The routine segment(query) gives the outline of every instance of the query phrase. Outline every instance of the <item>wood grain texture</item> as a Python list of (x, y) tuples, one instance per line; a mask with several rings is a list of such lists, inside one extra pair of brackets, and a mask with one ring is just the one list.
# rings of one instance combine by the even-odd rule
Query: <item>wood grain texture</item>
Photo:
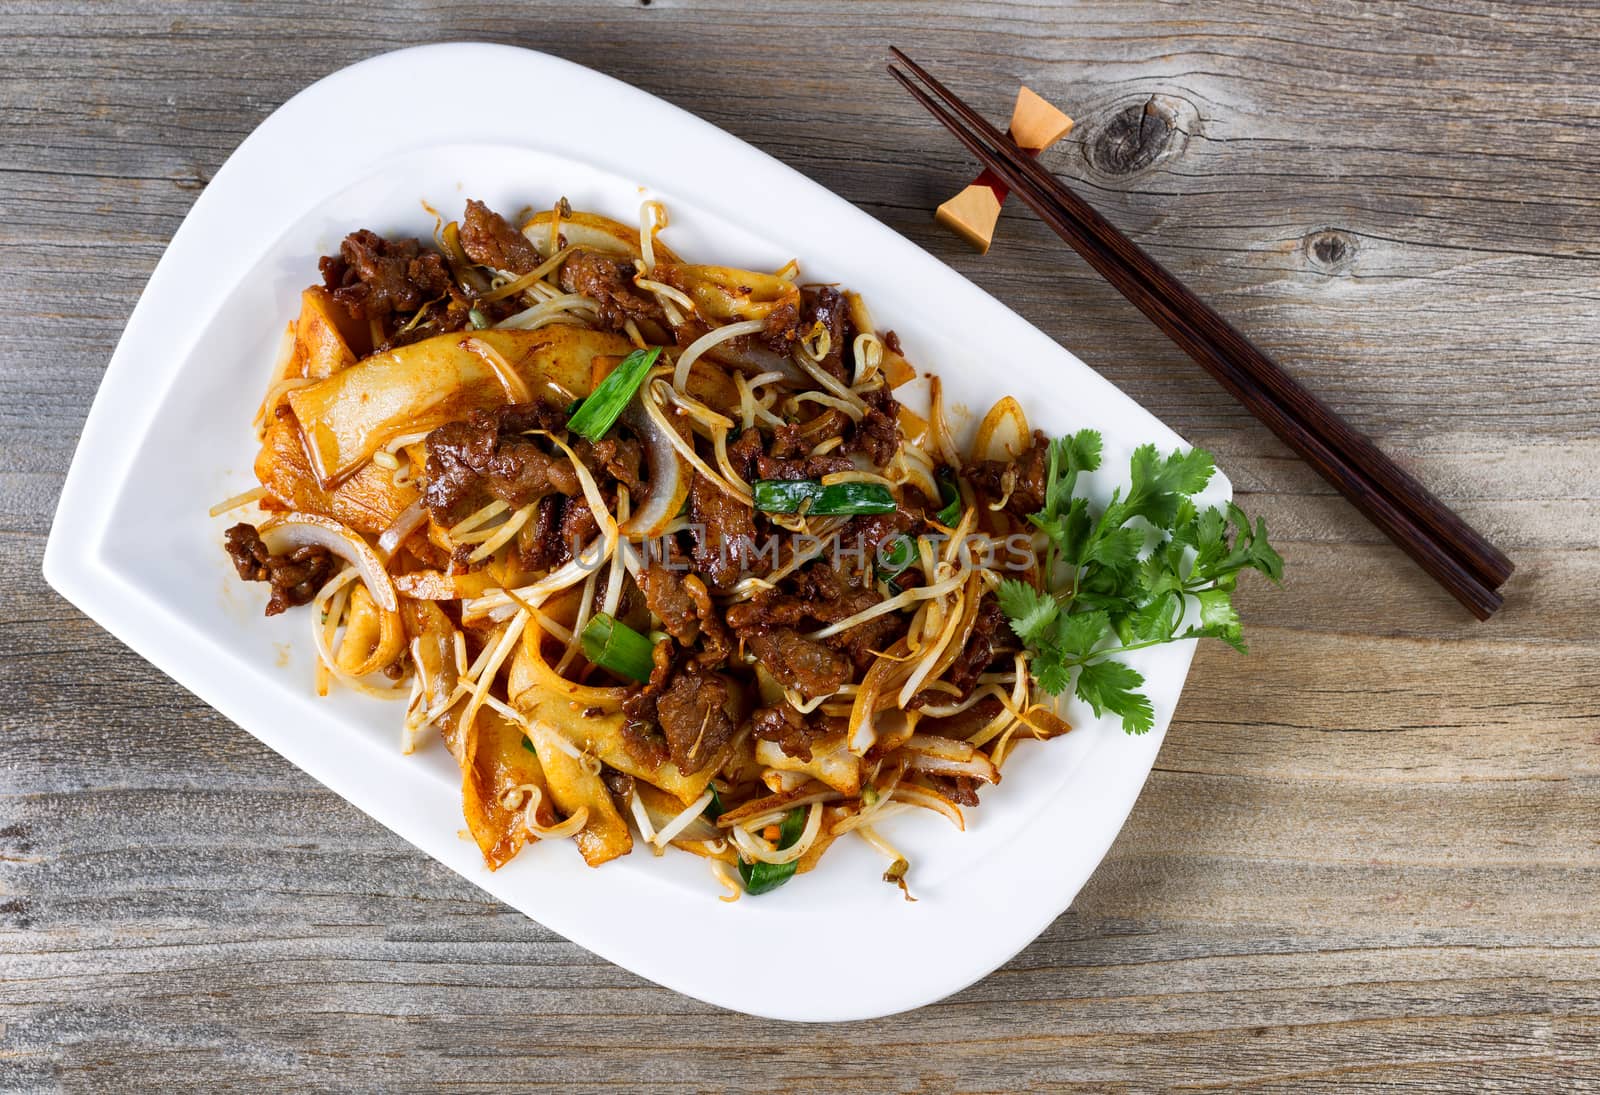
[[(1600, 145), (1599, 20), (1585, 3), (1387, 2), (830, 3), (664, 0), (562, 6), (441, 2), (73, 4), (0, 2), (0, 292), (13, 318), (0, 329), (0, 915), (0, 1089), (375, 1088), (932, 1092), (1156, 1089), (1522, 1091), (1600, 1089), (1600, 386)], [(754, 142), (928, 247), (1004, 299), (1219, 459), (1284, 542), (1288, 588), (1244, 594), (1254, 653), (1203, 650), (1158, 764), (1121, 838), (1074, 906), (1004, 969), (948, 1001), (896, 1019), (838, 1028), (753, 1021), (684, 999), (610, 966), (509, 911), (380, 829), (131, 655), (43, 586), (38, 562), (63, 474), (108, 355), (166, 240), (230, 150), (274, 107), (318, 76), (391, 47), (478, 38), (544, 48), (634, 82)], [(1497, 542), (1519, 565), (1493, 622), (1475, 623), (1023, 211), (1007, 207), (994, 250), (981, 259), (931, 225), (932, 208), (971, 179), (974, 165), (880, 71), (887, 42), (901, 44), (998, 120), (1024, 81), (1080, 120), (1047, 161), (1122, 228)], [(463, 74), (462, 110), (507, 108), (504, 90), (474, 92)]]

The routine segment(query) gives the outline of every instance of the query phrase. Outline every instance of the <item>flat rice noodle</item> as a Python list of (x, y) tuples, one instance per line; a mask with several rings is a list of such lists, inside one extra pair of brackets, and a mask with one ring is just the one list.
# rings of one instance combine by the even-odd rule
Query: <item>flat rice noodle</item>
[(325, 489), (310, 466), (300, 431), (292, 415), (284, 414), (271, 416), (254, 469), (258, 482), (289, 510), (328, 516), (359, 532), (376, 536), (390, 526), (421, 494), (415, 486), (395, 487), (391, 471), (368, 462), (333, 489)]
[(428, 602), (453, 600), (479, 597), (491, 590), (501, 588), (503, 583), (486, 568), (454, 576), (430, 568), (393, 576), (396, 589), (402, 596)]
[[(574, 211), (560, 218), (560, 234), (567, 245), (640, 259), (642, 257), (639, 245), (640, 230), (638, 224), (629, 225), (594, 213)], [(550, 247), (550, 229), (553, 211), (546, 210), (534, 215), (521, 229), (543, 258), (549, 258), (554, 253)], [(658, 237), (653, 246), (657, 262), (678, 263), (680, 259)]]
[(416, 600), (402, 594), (400, 601), (401, 617), (416, 667), (424, 684), (423, 709), (431, 712), (447, 701), (454, 692), (458, 678), (454, 638), (456, 630), (450, 619), (438, 605), (425, 600)]
[[(685, 773), (669, 760), (655, 767), (640, 762), (627, 748), (623, 729), (626, 717), (621, 710), (593, 713), (595, 709), (541, 686), (535, 686), (515, 694), (514, 705), (532, 721), (538, 721), (581, 750), (597, 757), (612, 768), (651, 784), (675, 796), (686, 806), (698, 798), (732, 751), (732, 740), (715, 754), (703, 768), (693, 773)], [(518, 662), (526, 667), (525, 648), (513, 664), (512, 690), (518, 682)]]
[[(536, 837), (524, 826), (525, 809), (507, 809), (503, 802), (508, 792), (520, 787), (536, 787), (541, 799), (534, 812), (537, 825), (550, 826), (557, 822), (551, 791), (538, 756), (526, 746), (522, 729), (490, 707), (480, 708), (464, 734), (460, 728), (459, 705), (439, 720), (445, 739), (462, 772), (463, 813), (469, 829), (490, 871), (500, 868)], [(518, 802), (525, 802), (525, 794), (518, 796)]]
[[(687, 774), (669, 760), (656, 767), (643, 764), (628, 750), (623, 729), (626, 717), (621, 709), (627, 688), (588, 686), (562, 678), (550, 667), (542, 648), (542, 629), (532, 626), (525, 630), (522, 643), (512, 661), (507, 690), (513, 705), (530, 719), (544, 723), (579, 749), (599, 758), (609, 766), (677, 796), (685, 806), (697, 799), (734, 749), (737, 736), (709, 758), (703, 769)], [(735, 721), (741, 721), (743, 712), (737, 713)]]
[(1005, 396), (994, 404), (981, 421), (976, 432), (970, 456), (975, 461), (986, 460), (1004, 462), (1014, 460), (1031, 445), (1031, 436), (1026, 416), (1019, 403), (1012, 396)]
[(371, 350), (370, 333), (366, 324), (357, 321), (322, 286), (312, 286), (303, 291), (301, 311), (295, 322), (293, 350), (287, 375), (311, 378), (325, 378), (353, 365)]
[(759, 272), (721, 266), (693, 265), (658, 262), (652, 276), (656, 280), (683, 291), (694, 301), (698, 315), (703, 319), (712, 319), (725, 323), (756, 319), (765, 319), (780, 307), (791, 306), (798, 312), (800, 297), (798, 286), (790, 280)]
[(776, 742), (758, 739), (755, 745), (756, 760), (765, 767), (780, 771), (804, 773), (849, 797), (854, 797), (860, 793), (861, 783), (860, 761), (848, 748), (847, 735), (842, 732), (811, 742), (811, 759), (805, 760), (787, 755)]
[(288, 402), (303, 429), (313, 469), (326, 487), (354, 471), (386, 442), (404, 434), (428, 430), (476, 411), (506, 404), (506, 389), (484, 357), (465, 346), (476, 338), (501, 355), (534, 396), (564, 403), (589, 391), (592, 362), (596, 355), (625, 356), (632, 344), (620, 334), (555, 324), (538, 330), (488, 330), (440, 335), (370, 357), (315, 384), (289, 393)]
[(382, 617), (365, 584), (357, 583), (350, 596), (345, 631), (336, 655), (337, 667), (348, 674), (357, 674), (374, 655), (381, 641)]
[(530, 736), (543, 769), (550, 797), (565, 816), (573, 816), (580, 809), (588, 809), (587, 822), (574, 838), (580, 852), (591, 868), (626, 854), (632, 850), (632, 836), (599, 775), (588, 770), (579, 759), (571, 756), (553, 740), (556, 731), (541, 721), (530, 721)]

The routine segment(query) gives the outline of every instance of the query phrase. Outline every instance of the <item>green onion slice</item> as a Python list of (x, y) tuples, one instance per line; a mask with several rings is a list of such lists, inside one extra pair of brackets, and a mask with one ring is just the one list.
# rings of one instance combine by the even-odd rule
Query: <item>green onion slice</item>
[(625, 357), (580, 404), (569, 420), (568, 429), (593, 441), (598, 441), (608, 432), (632, 400), (652, 367), (661, 354), (661, 347), (655, 347), (648, 350), (636, 350)]
[(946, 504), (934, 515), (937, 521), (946, 527), (955, 528), (962, 511), (960, 492), (952, 478), (947, 474), (940, 474), (938, 481), (941, 501)]
[[(747, 863), (742, 857), (737, 867), (747, 892), (753, 896), (769, 892), (787, 882), (797, 870), (798, 860), (782, 864), (774, 864), (763, 862)], [(795, 844), (804, 830), (807, 813), (807, 807), (796, 807), (785, 814), (780, 826), (780, 834), (777, 846), (780, 851)]]
[(879, 575), (886, 579), (892, 579), (906, 570), (916, 559), (918, 554), (916, 543), (912, 538), (904, 534), (899, 534), (879, 549), (877, 556)]
[(896, 509), (895, 499), (887, 487), (879, 483), (847, 482), (824, 486), (817, 480), (763, 480), (752, 483), (755, 508), (763, 512), (785, 514), (802, 512), (812, 515), (846, 515), (891, 513)]
[(477, 329), (484, 329), (490, 326), (486, 317), (482, 311), (476, 308), (471, 308), (468, 313), (468, 316), (471, 326)]
[(653, 646), (648, 638), (605, 613), (598, 613), (589, 621), (581, 635), (581, 644), (585, 655), (589, 661), (620, 676), (643, 682), (649, 679), (653, 666)]

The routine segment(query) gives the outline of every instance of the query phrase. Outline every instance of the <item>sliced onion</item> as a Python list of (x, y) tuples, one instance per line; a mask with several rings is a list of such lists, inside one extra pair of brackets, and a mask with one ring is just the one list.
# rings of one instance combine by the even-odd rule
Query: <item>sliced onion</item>
[(640, 506), (621, 527), (622, 534), (630, 539), (652, 539), (660, 536), (681, 509), (691, 487), (687, 464), (679, 454), (665, 427), (645, 410), (637, 398), (629, 403), (621, 418), (643, 445), (649, 477)]
[(420, 497), (400, 513), (395, 519), (378, 537), (377, 549), (386, 559), (414, 532), (428, 521), (429, 512)]
[(912, 756), (909, 767), (913, 770), (945, 776), (964, 776), (992, 784), (999, 782), (999, 771), (985, 755), (978, 753), (964, 760), (924, 753), (917, 753)]
[(1012, 396), (1006, 396), (1000, 400), (986, 413), (977, 430), (972, 449), (973, 461), (989, 460), (1001, 462), (1012, 461), (1028, 448), (1030, 441), (1029, 424), (1021, 406)]
[(316, 546), (324, 548), (353, 566), (358, 572), (375, 604), (386, 613), (398, 613), (398, 595), (381, 559), (361, 536), (339, 522), (319, 515), (295, 513), (269, 520), (259, 530), (263, 542), (272, 554), (283, 554), (304, 546)]

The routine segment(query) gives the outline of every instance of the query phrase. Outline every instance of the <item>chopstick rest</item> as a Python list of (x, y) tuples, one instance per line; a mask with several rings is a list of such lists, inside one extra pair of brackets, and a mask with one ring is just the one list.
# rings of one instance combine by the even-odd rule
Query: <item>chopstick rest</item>
[[(964, 239), (980, 253), (986, 253), (992, 242), (1000, 211), (1009, 191), (1007, 185), (989, 169), (985, 169), (969, 186), (937, 208), (934, 219)], [(1007, 133), (1016, 144), (1031, 155), (1036, 156), (1067, 135), (1073, 127), (1074, 120), (1025, 86), (1019, 90)]]

